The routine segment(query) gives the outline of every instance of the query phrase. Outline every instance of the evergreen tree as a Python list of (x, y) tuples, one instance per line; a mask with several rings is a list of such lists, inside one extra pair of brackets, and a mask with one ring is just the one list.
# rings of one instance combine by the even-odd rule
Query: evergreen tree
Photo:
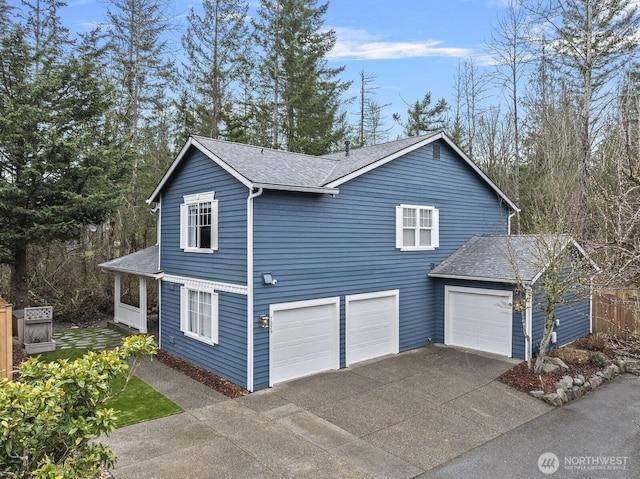
[(189, 25), (186, 34), (181, 38), (188, 60), (185, 69), (186, 77), (193, 99), (194, 133), (214, 138), (220, 138), (226, 135), (239, 139), (238, 129), (242, 129), (243, 120), (236, 120), (233, 113), (236, 92), (241, 90), (240, 84), (244, 73), (251, 70), (251, 58), (248, 39), (249, 32), (245, 20), (248, 10), (248, 3), (243, 0), (211, 0), (202, 3), (203, 13), (201, 17), (192, 8), (188, 16)]
[(12, 298), (17, 309), (29, 305), (27, 260), (30, 246), (77, 239), (84, 225), (104, 223), (116, 205), (119, 180), (123, 174), (116, 144), (105, 120), (111, 96), (98, 63), (103, 53), (97, 48), (96, 34), (87, 35), (79, 41), (71, 39), (67, 31), (60, 23), (58, 12), (61, 2), (54, 0), (38, 0), (32, 3), (24, 3), (21, 10), (7, 8), (5, 1), (0, 0), (0, 261), (11, 266)]
[(323, 30), (324, 17), (328, 8), (328, 2), (318, 6), (316, 0), (261, 0), (257, 20), (253, 20), (254, 34), (257, 42), (261, 49), (261, 69), (263, 97), (270, 112), (271, 142), (272, 147), (312, 154), (322, 154), (328, 152), (344, 138), (344, 114), (340, 108), (341, 95), (346, 91), (350, 84), (337, 79), (344, 67), (330, 68), (325, 57), (336, 43), (336, 33), (333, 29)]
[(145, 200), (157, 178), (157, 170), (163, 168), (171, 157), (159, 160), (155, 154), (158, 149), (169, 145), (157, 145), (157, 128), (162, 128), (163, 112), (168, 104), (167, 91), (174, 74), (174, 65), (169, 55), (170, 47), (165, 37), (170, 28), (166, 0), (110, 0), (106, 16), (110, 26), (108, 33), (110, 60), (109, 64), (112, 81), (117, 92), (116, 101), (112, 110), (112, 121), (120, 136), (126, 141), (131, 162), (131, 175), (125, 200), (116, 217), (116, 234), (122, 247), (120, 253), (125, 254), (155, 243), (155, 219), (148, 214)]
[(403, 127), (405, 135), (410, 136), (418, 136), (436, 130), (444, 129), (446, 121), (444, 115), (448, 109), (448, 105), (444, 99), (441, 99), (431, 108), (431, 93), (427, 92), (422, 100), (417, 100), (412, 105), (407, 104), (407, 119), (403, 122), (399, 113), (393, 113), (393, 119)]

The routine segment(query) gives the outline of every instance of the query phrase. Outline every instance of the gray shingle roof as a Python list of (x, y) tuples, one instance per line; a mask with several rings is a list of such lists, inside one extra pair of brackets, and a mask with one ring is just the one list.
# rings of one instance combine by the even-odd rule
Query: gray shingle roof
[(544, 270), (549, 260), (550, 251), (558, 255), (564, 247), (573, 241), (569, 235), (504, 235), (474, 236), (444, 260), (428, 274), (433, 277), (456, 279), (483, 280), (492, 282), (515, 283), (518, 275), (523, 282), (528, 283), (534, 282)]
[(161, 273), (158, 267), (159, 255), (159, 247), (156, 245), (106, 262), (99, 265), (104, 271), (128, 273), (144, 276), (155, 277)]
[(308, 187), (323, 187), (326, 178), (336, 166), (337, 161), (332, 159), (259, 147), (255, 146), (211, 139), (194, 135), (194, 138), (199, 144), (232, 168), (243, 177), (254, 183)]

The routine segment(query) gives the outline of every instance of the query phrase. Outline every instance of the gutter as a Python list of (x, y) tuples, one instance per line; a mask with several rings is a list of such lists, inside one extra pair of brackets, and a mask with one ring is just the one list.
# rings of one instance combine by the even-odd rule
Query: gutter
[(253, 284), (254, 268), (254, 254), (253, 249), (254, 245), (253, 204), (253, 200), (263, 194), (263, 188), (261, 187), (256, 191), (250, 190), (250, 194), (247, 198), (247, 390), (253, 393), (254, 371), (254, 329), (253, 325), (254, 307), (254, 288)]

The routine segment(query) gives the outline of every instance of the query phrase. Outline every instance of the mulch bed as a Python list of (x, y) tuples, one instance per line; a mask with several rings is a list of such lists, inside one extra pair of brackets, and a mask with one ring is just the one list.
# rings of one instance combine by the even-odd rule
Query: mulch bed
[(499, 376), (497, 380), (513, 388), (523, 392), (528, 393), (533, 390), (542, 390), (546, 393), (556, 392), (556, 387), (553, 385), (564, 376), (567, 375), (574, 377), (580, 374), (587, 379), (602, 369), (590, 364), (585, 364), (577, 365), (568, 363), (569, 371), (565, 372), (552, 374), (546, 373), (534, 374), (533, 369), (535, 359), (532, 362), (532, 370), (528, 369), (526, 361), (521, 363)]
[(163, 363), (180, 372), (230, 398), (237, 398), (247, 395), (248, 391), (244, 388), (201, 368), (179, 358), (162, 350), (158, 350), (156, 357)]

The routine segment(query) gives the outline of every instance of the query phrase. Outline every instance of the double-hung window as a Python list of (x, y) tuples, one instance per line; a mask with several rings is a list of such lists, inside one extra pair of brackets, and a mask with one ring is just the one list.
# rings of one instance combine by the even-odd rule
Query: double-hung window
[(400, 205), (396, 207), (396, 248), (403, 250), (431, 250), (439, 247), (439, 210), (431, 206)]
[(204, 342), (210, 344), (216, 344), (218, 341), (218, 295), (211, 290), (207, 289), (199, 289), (183, 286), (181, 289), (181, 331), (187, 336)]
[(214, 198), (214, 192), (197, 194), (184, 196), (184, 203), (180, 205), (180, 248), (189, 252), (212, 252), (218, 250), (218, 202)]

